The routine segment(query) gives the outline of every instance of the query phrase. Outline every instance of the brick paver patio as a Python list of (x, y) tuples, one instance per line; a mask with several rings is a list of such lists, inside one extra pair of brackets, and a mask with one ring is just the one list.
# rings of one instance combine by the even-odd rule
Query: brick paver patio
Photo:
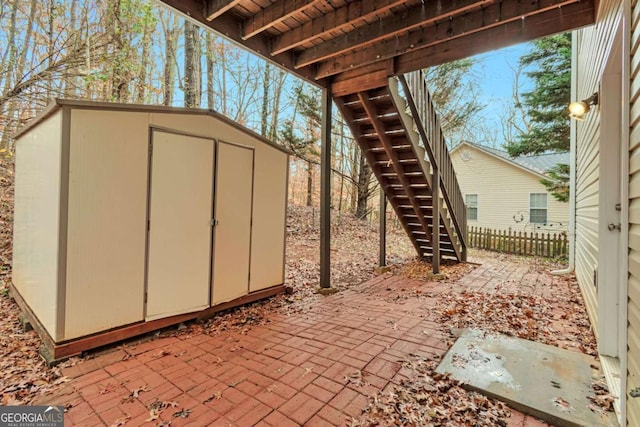
[[(403, 378), (402, 360), (412, 353), (443, 356), (448, 347), (448, 336), (436, 322), (432, 313), (433, 301), (428, 295), (443, 291), (458, 292), (464, 289), (480, 289), (490, 292), (511, 291), (520, 286), (539, 294), (554, 292), (557, 280), (548, 274), (531, 272), (528, 265), (507, 262), (503, 260), (488, 261), (455, 283), (426, 283), (397, 276), (381, 275), (367, 282), (316, 301), (304, 312), (291, 315), (272, 313), (269, 324), (251, 327), (246, 333), (228, 332), (210, 336), (203, 333), (154, 339), (137, 345), (125, 345), (63, 371), (73, 380), (54, 395), (39, 399), (39, 404), (67, 404), (66, 425), (92, 426), (105, 425), (159, 425), (164, 421), (171, 421), (171, 426), (299, 426), (319, 426), (346, 425), (348, 417), (359, 415), (372, 395)], [(156, 421), (148, 422), (153, 401), (176, 402), (178, 406), (165, 409)], [(514, 410), (509, 426), (547, 425)], [(181, 409), (190, 411), (187, 418), (173, 417)], [(350, 381), (348, 376), (362, 372), (362, 381)], [(413, 293), (424, 297), (405, 297)]]

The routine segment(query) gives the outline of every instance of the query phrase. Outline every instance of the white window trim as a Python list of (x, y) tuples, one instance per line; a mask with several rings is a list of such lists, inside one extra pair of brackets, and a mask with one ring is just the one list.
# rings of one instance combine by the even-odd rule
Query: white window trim
[(465, 209), (468, 211), (469, 206), (467, 204), (467, 196), (475, 196), (476, 198), (476, 207), (475, 205), (476, 213), (476, 218), (474, 219), (470, 219), (467, 214), (467, 220), (470, 221), (478, 221), (479, 219), (479, 197), (478, 193), (465, 193), (464, 199), (465, 205)]
[[(529, 194), (529, 208), (528, 212), (529, 216), (529, 223), (534, 224), (548, 224), (549, 222), (549, 193), (547, 192), (532, 192), (530, 193)], [(532, 210), (531, 201), (531, 195), (535, 195), (533, 194), (544, 194), (546, 197), (546, 221), (543, 223), (533, 222), (531, 219), (531, 208)], [(537, 208), (537, 207), (533, 209), (539, 209), (541, 210), (543, 208)]]

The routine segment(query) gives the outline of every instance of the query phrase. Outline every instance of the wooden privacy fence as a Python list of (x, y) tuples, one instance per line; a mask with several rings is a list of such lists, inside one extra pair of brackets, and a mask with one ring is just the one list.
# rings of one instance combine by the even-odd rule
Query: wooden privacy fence
[(566, 256), (568, 247), (567, 234), (564, 232), (550, 233), (538, 232), (530, 232), (499, 230), (493, 230), (488, 228), (472, 227), (468, 227), (467, 239), (469, 247), (489, 250), (512, 254), (551, 257)]

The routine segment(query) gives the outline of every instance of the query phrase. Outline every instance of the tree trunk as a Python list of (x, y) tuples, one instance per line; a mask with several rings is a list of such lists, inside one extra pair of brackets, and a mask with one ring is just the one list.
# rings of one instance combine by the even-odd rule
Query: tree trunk
[(363, 154), (361, 152), (359, 162), (359, 169), (357, 185), (357, 196), (356, 217), (359, 219), (365, 219), (369, 211), (367, 204), (370, 197), (370, 184), (372, 172)]
[(109, 29), (114, 45), (114, 59), (112, 63), (111, 74), (111, 100), (118, 102), (126, 102), (128, 94), (128, 77), (125, 71), (128, 60), (128, 52), (129, 46), (127, 46), (124, 39), (126, 31), (122, 24), (123, 20), (121, 4), (121, 0), (112, 0), (111, 3), (109, 17)]
[(211, 110), (215, 110), (214, 83), (215, 52), (214, 47), (214, 35), (210, 32), (206, 32), (206, 64), (207, 86), (207, 107)]
[(279, 70), (277, 85), (274, 89), (274, 98), (272, 106), (271, 122), (269, 131), (268, 138), (275, 141), (277, 134), (278, 123), (280, 108), (280, 103), (281, 97), (285, 84), (287, 76), (284, 70)]
[[(0, 81), (4, 80), (3, 89), (0, 98), (4, 99), (14, 88), (25, 73), (24, 67), (27, 56), (27, 52), (31, 47), (31, 39), (33, 32), (33, 25), (36, 16), (37, 0), (31, 0), (30, 5), (30, 12), (27, 27), (24, 31), (24, 37), (20, 54), (16, 38), (17, 29), (16, 25), (18, 2), (14, 2), (11, 13), (9, 33), (7, 38), (9, 49), (4, 55), (2, 64), (0, 62), (0, 70), (6, 70), (4, 76), (0, 77)], [(13, 120), (17, 110), (15, 97), (10, 97), (6, 102), (7, 110), (3, 127), (2, 137), (0, 139), (0, 149), (4, 149), (9, 151), (13, 151), (10, 137), (20, 124), (18, 119), (15, 124)], [(4, 102), (0, 101), (0, 117), (4, 109)]]
[(200, 106), (201, 96), (201, 76), (199, 40), (199, 28), (194, 24), (189, 21), (185, 21), (184, 34), (185, 39), (184, 80), (184, 94), (185, 92), (184, 106), (188, 108), (196, 108)]
[(137, 84), (137, 103), (145, 103), (147, 83), (147, 79), (149, 64), (149, 53), (151, 45), (152, 22), (151, 17), (152, 10), (150, 4), (144, 6), (143, 17), (143, 24), (142, 47), (140, 69)]
[(271, 67), (270, 63), (266, 62), (264, 70), (262, 82), (263, 86), (262, 108), (261, 111), (261, 135), (266, 137), (267, 133), (267, 126), (269, 111), (269, 91), (270, 81)]
[(167, 16), (166, 21), (162, 20), (164, 28), (165, 48), (165, 53), (166, 59), (164, 69), (164, 82), (163, 89), (164, 93), (163, 100), (163, 105), (170, 106), (173, 104), (176, 62), (177, 38), (177, 18), (170, 13), (165, 14), (167, 15), (162, 14), (161, 16)]
[(306, 206), (310, 206), (309, 207), (313, 205), (312, 201), (313, 187), (313, 166), (311, 162), (307, 160), (307, 191)]

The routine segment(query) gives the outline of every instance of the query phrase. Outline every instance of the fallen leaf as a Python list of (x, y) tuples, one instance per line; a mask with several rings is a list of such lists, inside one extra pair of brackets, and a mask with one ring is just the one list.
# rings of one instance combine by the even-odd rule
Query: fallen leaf
[(192, 412), (191, 410), (187, 409), (181, 409), (183, 410), (174, 413), (173, 416), (173, 417), (180, 418), (188, 418), (190, 413)]
[(131, 416), (127, 415), (124, 416), (118, 419), (112, 424), (111, 423), (111, 427), (120, 427), (125, 425), (131, 418)]

